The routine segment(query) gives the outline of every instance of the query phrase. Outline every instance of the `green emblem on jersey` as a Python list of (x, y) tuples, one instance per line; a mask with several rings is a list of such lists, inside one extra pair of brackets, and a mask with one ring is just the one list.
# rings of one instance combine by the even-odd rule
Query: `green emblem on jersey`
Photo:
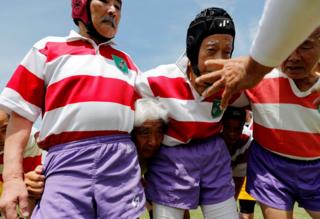
[(320, 114), (320, 103), (318, 106), (318, 111)]
[(112, 57), (118, 69), (122, 71), (122, 72), (127, 74), (129, 71), (128, 66), (126, 62), (126, 61), (119, 57), (115, 55), (112, 55)]
[(220, 107), (221, 100), (214, 100), (212, 105), (211, 114), (213, 118), (215, 118), (221, 115), (222, 113), (222, 111)]

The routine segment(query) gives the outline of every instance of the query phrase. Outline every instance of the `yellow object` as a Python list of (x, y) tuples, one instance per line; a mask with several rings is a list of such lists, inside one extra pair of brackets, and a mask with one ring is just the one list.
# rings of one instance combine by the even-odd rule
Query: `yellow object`
[(3, 188), (3, 183), (4, 182), (0, 181), (0, 196), (1, 196)]
[(242, 186), (239, 194), (238, 197), (239, 200), (255, 200), (254, 198), (247, 193), (245, 189), (246, 185), (246, 178), (245, 176), (244, 182)]

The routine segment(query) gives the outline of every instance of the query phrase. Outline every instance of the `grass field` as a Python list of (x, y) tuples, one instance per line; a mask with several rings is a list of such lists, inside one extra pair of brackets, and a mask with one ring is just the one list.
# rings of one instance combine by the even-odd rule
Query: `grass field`
[[(296, 219), (308, 219), (312, 218), (305, 212), (305, 210), (296, 206), (294, 210), (294, 212)], [(198, 210), (193, 210), (189, 213), (191, 213), (191, 219), (203, 219), (203, 217), (200, 209), (196, 209)], [(263, 217), (259, 206), (257, 205), (256, 204), (255, 211), (255, 219), (263, 219)], [(149, 218), (146, 212), (140, 219), (149, 219)]]

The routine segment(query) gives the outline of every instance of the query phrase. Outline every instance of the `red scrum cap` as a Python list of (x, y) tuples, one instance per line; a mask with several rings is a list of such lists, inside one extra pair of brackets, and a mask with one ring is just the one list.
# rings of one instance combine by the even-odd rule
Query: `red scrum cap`
[(88, 8), (87, 4), (90, 4), (91, 0), (72, 0), (72, 17), (77, 25), (78, 25), (78, 20), (81, 20), (83, 23), (87, 25), (89, 22), (89, 17), (90, 17), (88, 13)]

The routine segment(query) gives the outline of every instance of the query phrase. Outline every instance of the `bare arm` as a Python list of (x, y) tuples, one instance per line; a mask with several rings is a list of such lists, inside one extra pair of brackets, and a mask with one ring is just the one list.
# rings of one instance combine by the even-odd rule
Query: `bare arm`
[(4, 149), (4, 154), (3, 187), (3, 191), (0, 202), (0, 207), (6, 219), (17, 219), (16, 206), (19, 205), (21, 211), (24, 217), (28, 217), (30, 213), (28, 207), (28, 193), (25, 185), (23, 179), (23, 152), (29, 138), (32, 126), (32, 122), (24, 118), (13, 112), (8, 125)]

